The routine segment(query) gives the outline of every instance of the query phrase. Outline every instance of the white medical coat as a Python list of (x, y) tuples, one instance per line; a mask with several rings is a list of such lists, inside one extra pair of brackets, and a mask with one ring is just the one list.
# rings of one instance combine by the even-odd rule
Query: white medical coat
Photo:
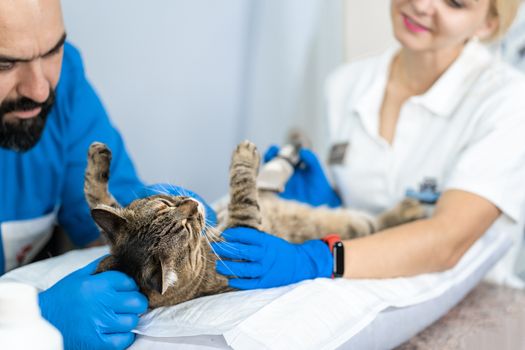
[(525, 209), (525, 76), (497, 59), (480, 43), (469, 42), (460, 56), (426, 93), (409, 98), (401, 109), (394, 139), (391, 145), (379, 135), (380, 110), (388, 78), (390, 65), (397, 49), (391, 49), (382, 55), (343, 66), (328, 79), (327, 89), (330, 141), (334, 144), (349, 142), (341, 165), (331, 165), (332, 175), (345, 205), (378, 213), (403, 199), (408, 188), (417, 189), (425, 178), (435, 179), (439, 191), (457, 189), (477, 194), (495, 204), (503, 213), (493, 227), (510, 236), (516, 244), (490, 275), (493, 280), (516, 286), (521, 283), (514, 276), (513, 269), (523, 236)]

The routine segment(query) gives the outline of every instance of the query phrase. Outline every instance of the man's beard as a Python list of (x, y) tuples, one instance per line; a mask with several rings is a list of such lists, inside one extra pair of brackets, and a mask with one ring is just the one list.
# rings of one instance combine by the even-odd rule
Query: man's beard
[[(0, 105), (0, 147), (20, 152), (28, 151), (36, 145), (40, 139), (44, 129), (48, 115), (55, 101), (55, 92), (51, 89), (48, 99), (42, 103), (36, 102), (28, 98), (23, 97), (17, 100), (5, 101)], [(15, 121), (6, 122), (5, 114), (16, 111), (26, 111), (35, 109), (41, 107), (40, 113), (35, 117), (28, 119), (20, 119)]]

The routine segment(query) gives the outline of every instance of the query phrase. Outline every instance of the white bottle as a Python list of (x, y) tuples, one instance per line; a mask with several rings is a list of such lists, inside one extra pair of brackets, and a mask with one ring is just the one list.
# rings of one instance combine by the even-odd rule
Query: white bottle
[(291, 145), (286, 145), (282, 147), (277, 156), (267, 163), (262, 166), (257, 178), (257, 189), (266, 190), (276, 192), (283, 192), (286, 184), (291, 176), (293, 175), (294, 167), (299, 163), (298, 147)]
[(63, 350), (63, 341), (60, 332), (44, 319), (41, 315), (38, 303), (37, 291), (34, 287), (16, 282), (0, 282), (0, 349), (27, 350)]

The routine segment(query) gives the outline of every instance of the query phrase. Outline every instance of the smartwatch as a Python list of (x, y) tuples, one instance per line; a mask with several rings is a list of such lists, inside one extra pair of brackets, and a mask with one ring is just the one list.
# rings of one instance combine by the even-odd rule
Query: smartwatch
[(332, 235), (328, 235), (321, 239), (324, 242), (328, 245), (329, 249), (333, 256), (333, 265), (332, 278), (341, 277), (344, 275), (344, 246), (339, 235), (335, 234), (330, 234)]

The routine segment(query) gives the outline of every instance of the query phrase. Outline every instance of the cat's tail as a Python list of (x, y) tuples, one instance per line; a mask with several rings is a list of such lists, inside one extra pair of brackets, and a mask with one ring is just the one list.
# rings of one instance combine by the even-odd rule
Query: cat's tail
[(88, 162), (84, 179), (84, 195), (91, 210), (102, 204), (115, 208), (122, 208), (112, 195), (108, 192), (108, 184), (110, 172), (110, 165), (112, 155), (110, 149), (104, 144), (99, 142), (95, 142), (90, 145), (88, 153)]

